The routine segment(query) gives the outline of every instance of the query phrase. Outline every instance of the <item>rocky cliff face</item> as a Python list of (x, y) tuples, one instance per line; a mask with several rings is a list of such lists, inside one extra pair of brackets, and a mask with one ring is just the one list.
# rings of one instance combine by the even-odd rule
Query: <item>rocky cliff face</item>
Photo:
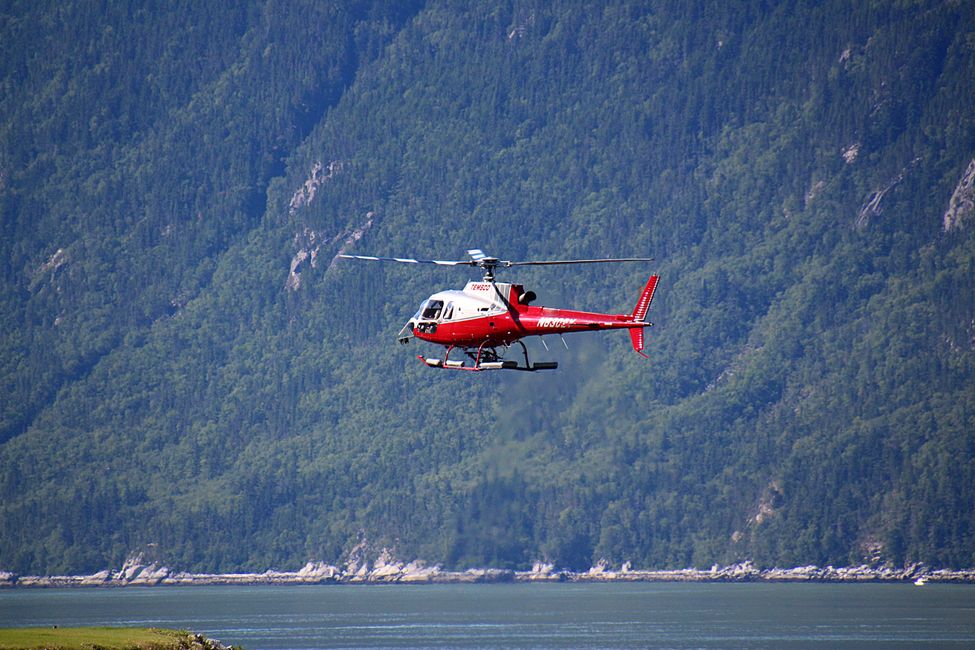
[(950, 198), (948, 207), (943, 217), (943, 230), (947, 232), (962, 227), (975, 211), (975, 159), (973, 159), (963, 173)]

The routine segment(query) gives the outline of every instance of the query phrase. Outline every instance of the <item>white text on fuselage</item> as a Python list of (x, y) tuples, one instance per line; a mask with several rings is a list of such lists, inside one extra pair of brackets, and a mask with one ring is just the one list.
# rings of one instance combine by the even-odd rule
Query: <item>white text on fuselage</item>
[(568, 328), (577, 322), (577, 319), (573, 318), (549, 317), (544, 317), (538, 319), (538, 327), (543, 328)]

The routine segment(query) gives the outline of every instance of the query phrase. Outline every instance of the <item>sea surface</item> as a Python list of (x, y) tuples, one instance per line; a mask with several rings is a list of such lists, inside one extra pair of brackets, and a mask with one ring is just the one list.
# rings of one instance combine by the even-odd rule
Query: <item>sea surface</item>
[(156, 626), (191, 630), (250, 650), (295, 648), (378, 647), (667, 648), (860, 648), (975, 647), (975, 585), (845, 584), (681, 583), (546, 584), (227, 586), (37, 589), (0, 589), (0, 627), (62, 625)]

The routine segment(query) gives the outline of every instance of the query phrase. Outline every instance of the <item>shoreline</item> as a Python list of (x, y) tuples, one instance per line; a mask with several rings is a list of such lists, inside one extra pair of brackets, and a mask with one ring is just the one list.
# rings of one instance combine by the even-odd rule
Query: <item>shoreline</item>
[(0, 571), (0, 588), (120, 587), (141, 586), (356, 584), (430, 584), (566, 582), (769, 582), (914, 583), (920, 585), (928, 583), (975, 584), (975, 569), (930, 569), (919, 564), (902, 568), (861, 566), (840, 568), (809, 566), (786, 569), (757, 569), (750, 562), (707, 570), (689, 568), (664, 570), (635, 570), (626, 565), (619, 570), (611, 570), (603, 562), (585, 572), (557, 570), (550, 564), (536, 563), (530, 571), (517, 571), (502, 569), (469, 569), (465, 571), (446, 571), (437, 566), (427, 566), (421, 561), (402, 563), (381, 558), (373, 565), (352, 563), (343, 570), (323, 562), (310, 562), (298, 571), (268, 570), (262, 573), (240, 573), (218, 574), (180, 572), (155, 564), (141, 564), (139, 558), (132, 558), (118, 571), (105, 570), (89, 575), (24, 576)]
[(157, 650), (233, 650), (239, 646), (229, 646), (200, 634), (185, 630), (151, 627), (99, 626), (62, 627), (57, 626), (31, 627), (0, 627), (0, 648), (56, 648), (62, 650), (87, 650), (93, 648), (153, 648)]

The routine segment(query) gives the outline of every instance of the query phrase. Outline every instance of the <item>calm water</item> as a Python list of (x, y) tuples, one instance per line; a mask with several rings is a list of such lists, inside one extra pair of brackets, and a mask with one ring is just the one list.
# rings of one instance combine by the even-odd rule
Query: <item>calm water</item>
[(975, 647), (975, 585), (963, 585), (725, 584), (636, 584), (373, 585), (369, 586), (202, 587), (0, 590), (0, 626), (95, 625), (156, 626), (189, 629), (250, 650), (280, 648), (374, 647), (520, 647), (543, 648), (590, 647), (732, 648), (835, 647)]

